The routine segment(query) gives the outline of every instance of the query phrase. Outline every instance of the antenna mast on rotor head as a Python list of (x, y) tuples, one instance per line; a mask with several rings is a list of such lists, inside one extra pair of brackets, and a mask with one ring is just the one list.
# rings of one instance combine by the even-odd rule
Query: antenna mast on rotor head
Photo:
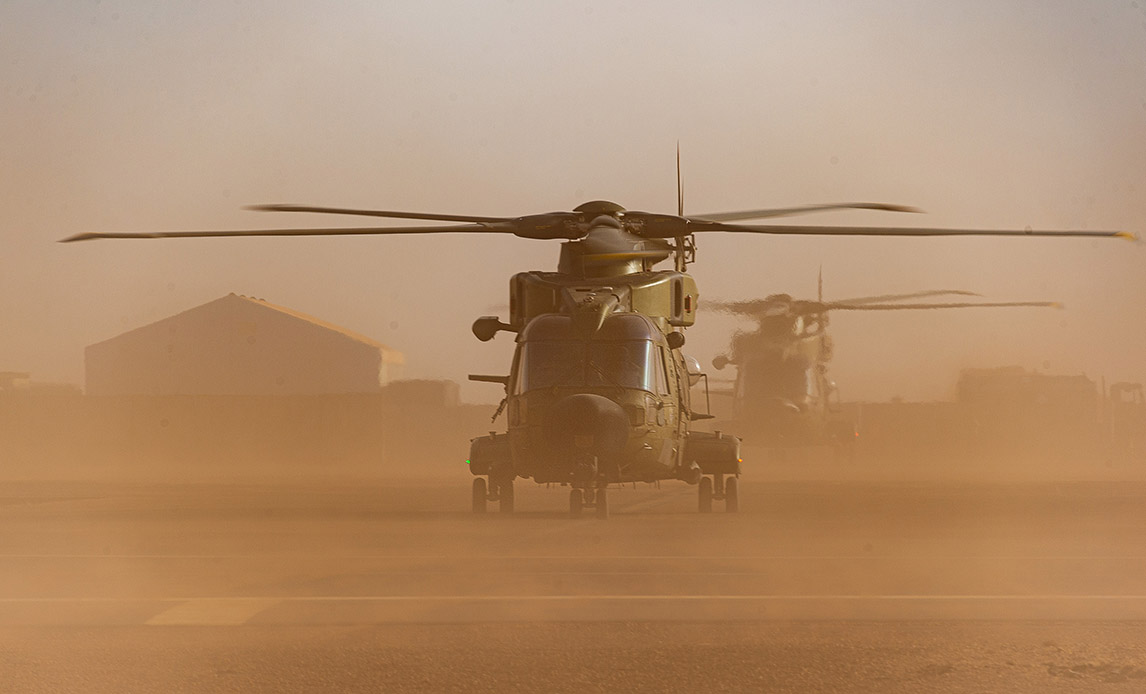
[(677, 186), (678, 216), (683, 217), (684, 215), (684, 205), (683, 190), (681, 172), (680, 145), (678, 140), (676, 151), (676, 170)]
[[(691, 236), (675, 235), (674, 259), (675, 269), (680, 272), (684, 271), (688, 262), (695, 259), (695, 245), (692, 240)], [(676, 150), (677, 208), (677, 217), (684, 218), (684, 197), (681, 168), (680, 145), (678, 139)]]

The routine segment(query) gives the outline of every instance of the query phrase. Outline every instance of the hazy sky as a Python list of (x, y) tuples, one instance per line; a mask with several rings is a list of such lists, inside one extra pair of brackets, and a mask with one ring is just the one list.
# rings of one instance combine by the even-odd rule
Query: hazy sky
[[(505, 372), (512, 348), (509, 334), (483, 345), (470, 335), (471, 320), (506, 302), (507, 278), (517, 270), (555, 268), (558, 244), (497, 236), (54, 242), (76, 232), (348, 224), (357, 221), (241, 211), (244, 204), (278, 202), (503, 215), (559, 210), (602, 197), (636, 210), (675, 211), (674, 146), (682, 143), (687, 213), (834, 201), (873, 200), (917, 205), (929, 214), (841, 213), (809, 218), (821, 223), (1146, 230), (1146, 1), (546, 2), (82, 2), (78, 0), (1, 0), (0, 28), (0, 370), (30, 371), (37, 381), (83, 382), (83, 346), (233, 292), (252, 295), (336, 322), (406, 352), (411, 378)], [(703, 235), (694, 272), (704, 298), (741, 299), (777, 292), (813, 297), (821, 264), (828, 298), (932, 288), (974, 289), (996, 300), (1060, 299), (1066, 310), (837, 315), (835, 375), (845, 398), (947, 398), (959, 367), (1014, 364), (1117, 380), (1146, 380), (1146, 249), (1126, 242), (1046, 239), (849, 239), (724, 236)], [(736, 321), (703, 312), (685, 348), (706, 364), (725, 346)], [(466, 384), (469, 400), (497, 400), (497, 386)]]

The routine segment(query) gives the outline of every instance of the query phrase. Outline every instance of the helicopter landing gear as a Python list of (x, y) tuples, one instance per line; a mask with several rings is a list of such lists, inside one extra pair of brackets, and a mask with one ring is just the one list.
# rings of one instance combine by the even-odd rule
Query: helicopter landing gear
[(573, 488), (570, 492), (570, 498), (569, 502), (570, 510), (570, 516), (575, 518), (581, 515), (584, 504), (584, 495), (582, 490), (578, 488)]
[(738, 477), (730, 477), (726, 482), (724, 491), (725, 511), (731, 513), (739, 512)]
[(472, 507), (473, 513), (485, 513), (487, 509), (486, 503), (488, 494), (486, 480), (481, 477), (477, 477), (473, 480), (472, 491)]
[(713, 500), (725, 502), (725, 512), (734, 513), (739, 512), (739, 491), (738, 477), (733, 476), (725, 480), (722, 474), (702, 477), (698, 485), (698, 510), (702, 513), (711, 513)]
[(487, 482), (486, 478), (477, 477), (473, 480), (472, 489), (472, 509), (475, 514), (487, 513), (487, 502), (495, 501), (499, 503), (499, 512), (504, 513), (513, 513), (515, 496), (512, 477), (497, 481), (491, 479)]
[(594, 508), (596, 517), (600, 519), (607, 519), (609, 515), (608, 499), (605, 487), (596, 488), (586, 487), (588, 488), (574, 487), (570, 492), (570, 517), (580, 517), (584, 508)]
[(510, 514), (514, 512), (514, 490), (512, 478), (502, 481), (498, 484), (499, 494), (499, 511), (504, 514)]

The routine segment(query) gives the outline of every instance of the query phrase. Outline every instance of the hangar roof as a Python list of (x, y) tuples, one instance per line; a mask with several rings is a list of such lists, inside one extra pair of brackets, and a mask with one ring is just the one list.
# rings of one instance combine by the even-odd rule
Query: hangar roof
[(384, 363), (399, 364), (404, 363), (404, 354), (365, 336), (307, 314), (268, 302), (262, 299), (231, 293), (219, 299), (200, 305), (127, 332), (103, 342), (109, 342), (121, 336), (150, 328), (174, 320), (187, 313), (199, 311), (214, 304), (239, 302), (243, 305), (247, 305), (269, 310), (335, 333), (352, 340), (380, 350)]
[(338, 333), (353, 340), (381, 349), (384, 355), (384, 361), (391, 363), (400, 363), (404, 361), (403, 355), (390, 347), (360, 334), (310, 315), (288, 308), (273, 304), (262, 299), (232, 293), (225, 298), (234, 297), (278, 312), (286, 315)]

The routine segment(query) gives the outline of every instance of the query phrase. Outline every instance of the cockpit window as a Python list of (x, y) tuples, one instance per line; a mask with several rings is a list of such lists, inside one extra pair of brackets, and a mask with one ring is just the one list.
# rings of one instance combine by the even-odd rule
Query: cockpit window
[(669, 385), (670, 381), (668, 373), (668, 359), (664, 347), (660, 347), (657, 351), (656, 365), (654, 366), (657, 389), (657, 393), (664, 395), (670, 395)]
[(616, 386), (653, 391), (655, 380), (653, 342), (641, 340), (624, 341), (534, 341), (523, 344), (516, 392), (561, 386)]
[(625, 341), (621, 342), (589, 342), (589, 355), (586, 372), (586, 385), (615, 385), (652, 391), (654, 379), (652, 352), (652, 343), (645, 341)]
[(521, 370), (518, 382), (518, 392), (558, 386), (580, 385), (583, 381), (583, 345), (575, 342), (537, 341), (524, 345), (520, 365)]

